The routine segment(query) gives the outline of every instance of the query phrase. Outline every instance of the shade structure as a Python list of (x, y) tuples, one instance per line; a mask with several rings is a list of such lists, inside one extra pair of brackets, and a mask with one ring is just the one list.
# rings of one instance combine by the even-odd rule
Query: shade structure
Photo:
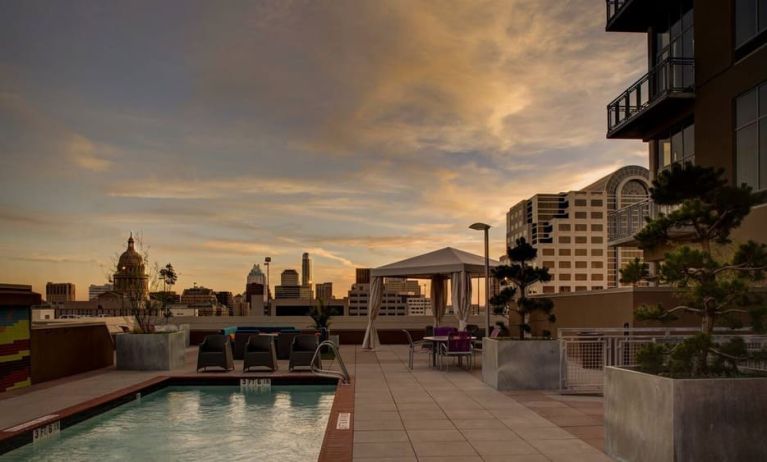
[(368, 303), (368, 323), (363, 341), (362, 347), (366, 349), (374, 349), (379, 343), (378, 335), (375, 326), (375, 321), (378, 316), (380, 308), (383, 290), (383, 277), (373, 277), (371, 281), (369, 298)]
[[(458, 307), (453, 307), (460, 324), (464, 329), (468, 318), (471, 295), (471, 278), (485, 276), (485, 258), (481, 256), (450, 247), (447, 247), (397, 262), (372, 269), (370, 295), (368, 306), (368, 325), (362, 346), (368, 349), (375, 348), (378, 344), (378, 337), (375, 328), (375, 322), (380, 308), (383, 289), (383, 279), (387, 277), (400, 277), (416, 279), (427, 279), (431, 281), (431, 295), (435, 326), (440, 323), (444, 314), (447, 300), (447, 281), (456, 286), (457, 294), (453, 294), (453, 305), (459, 300)], [(488, 263), (490, 267), (498, 266), (499, 262), (491, 259)]]
[(463, 270), (462, 272), (453, 273), (451, 282), (453, 310), (459, 324), (459, 330), (464, 331), (466, 327), (470, 310), (472, 289), (471, 286), (471, 275)]

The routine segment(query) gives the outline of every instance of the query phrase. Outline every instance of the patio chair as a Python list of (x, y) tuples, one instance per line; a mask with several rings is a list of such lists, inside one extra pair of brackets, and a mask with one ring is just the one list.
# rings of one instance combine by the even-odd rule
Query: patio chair
[(208, 367), (220, 367), (227, 371), (234, 369), (232, 350), (228, 335), (216, 334), (216, 335), (207, 335), (199, 346), (198, 350), (197, 371), (204, 370)]
[(259, 335), (259, 330), (250, 330), (241, 332), (239, 331), (235, 333), (235, 336), (233, 350), (233, 359), (238, 360), (244, 359), (243, 358), (245, 347), (251, 336)]
[[(312, 359), (316, 350), (319, 345), (319, 340), (318, 336), (310, 334), (299, 334), (293, 338), (290, 349), (289, 370), (292, 371), (298, 367), (306, 367), (311, 368), (312, 364)], [(321, 363), (318, 355), (315, 365), (321, 368)]]
[(402, 331), (405, 335), (408, 341), (409, 345), (409, 354), (408, 365), (409, 369), (413, 370), (413, 364), (414, 354), (419, 352), (424, 353), (431, 353), (431, 345), (423, 340), (413, 341), (411, 334), (408, 330), (403, 329)]
[(277, 339), (277, 355), (278, 359), (284, 360), (289, 359), (290, 355), (290, 351), (293, 339), (301, 332), (298, 331), (286, 331), (282, 332), (279, 332)]
[(427, 325), (425, 328), (425, 335), (423, 336), (433, 336), (434, 334), (434, 327), (431, 325)]
[(466, 332), (455, 332), (448, 335), (448, 340), (446, 344), (440, 344), (441, 351), (439, 356), (440, 366), (444, 360), (450, 357), (454, 357), (458, 358), (459, 364), (464, 357), (466, 358), (470, 368), (471, 368), (473, 357), (473, 351), (471, 339), (471, 335)]
[(244, 349), (243, 360), (244, 358), (243, 371), (246, 372), (255, 367), (265, 367), (273, 371), (278, 369), (276, 354), (276, 350), (273, 337), (264, 335), (253, 335), (249, 337)]

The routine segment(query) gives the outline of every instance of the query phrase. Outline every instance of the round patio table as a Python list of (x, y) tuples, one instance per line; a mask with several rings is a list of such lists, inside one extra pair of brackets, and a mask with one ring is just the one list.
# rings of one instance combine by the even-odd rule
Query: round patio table
[[(432, 367), (436, 367), (436, 353), (438, 349), (440, 344), (447, 343), (448, 339), (448, 336), (427, 336), (423, 337), (423, 341), (428, 341), (432, 343)], [(475, 336), (470, 337), (472, 341), (476, 340)]]

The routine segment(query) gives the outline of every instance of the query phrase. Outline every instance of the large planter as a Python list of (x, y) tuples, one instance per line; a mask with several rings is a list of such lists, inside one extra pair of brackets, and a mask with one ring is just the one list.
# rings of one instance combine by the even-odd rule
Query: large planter
[(621, 368), (607, 367), (605, 371), (604, 401), (605, 405), (605, 449), (608, 455), (620, 461), (651, 461), (655, 462), (690, 461), (748, 461), (767, 460), (767, 378), (672, 379)]
[(123, 370), (169, 370), (181, 368), (185, 365), (186, 336), (183, 331), (146, 334), (123, 333), (116, 336), (116, 368)]
[(487, 337), (483, 339), (482, 362), (482, 377), (484, 382), (498, 390), (526, 389), (545, 390), (560, 389), (560, 348), (558, 340), (530, 340), (496, 339)]

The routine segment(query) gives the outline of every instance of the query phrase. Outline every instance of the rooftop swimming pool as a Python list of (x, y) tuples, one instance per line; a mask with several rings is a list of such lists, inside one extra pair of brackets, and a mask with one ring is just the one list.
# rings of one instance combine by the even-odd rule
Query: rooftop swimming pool
[(248, 389), (237, 386), (174, 386), (166, 387), (62, 430), (57, 434), (1, 455), (1, 460), (74, 461), (96, 460), (100, 462), (118, 460), (152, 461), (187, 460), (269, 460), (282, 462), (316, 460), (320, 451), (335, 392), (335, 385), (276, 385), (269, 388)]

